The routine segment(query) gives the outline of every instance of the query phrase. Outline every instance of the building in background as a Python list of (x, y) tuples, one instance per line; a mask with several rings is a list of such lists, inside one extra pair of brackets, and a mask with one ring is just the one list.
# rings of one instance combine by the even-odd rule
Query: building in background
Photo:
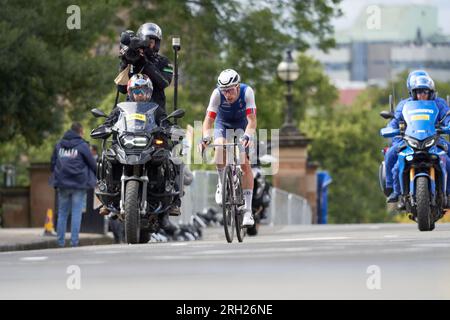
[[(354, 99), (359, 91), (370, 85), (377, 85), (384, 86), (392, 79), (405, 70), (424, 69), (437, 81), (450, 81), (450, 37), (442, 34), (438, 25), (438, 8), (430, 5), (419, 5), (383, 6), (379, 5), (362, 11), (350, 29), (335, 33), (337, 47), (325, 53), (316, 48), (309, 49), (308, 54), (323, 63), (326, 72), (340, 91), (340, 102), (344, 104), (350, 104)], [(372, 24), (376, 14), (379, 18), (379, 23)]]

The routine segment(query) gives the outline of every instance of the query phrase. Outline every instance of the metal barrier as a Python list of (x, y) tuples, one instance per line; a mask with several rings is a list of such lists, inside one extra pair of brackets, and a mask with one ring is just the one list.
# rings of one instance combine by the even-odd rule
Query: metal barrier
[[(189, 222), (193, 213), (201, 212), (205, 209), (210, 208), (222, 209), (215, 203), (215, 195), (217, 183), (217, 172), (213, 171), (207, 171), (200, 170), (193, 171), (194, 179), (190, 186), (185, 187), (185, 194), (182, 200), (181, 213), (181, 217), (170, 217), (174, 222), (185, 223)], [(312, 224), (312, 212), (307, 200), (300, 196), (276, 188), (272, 188), (272, 197), (270, 206), (267, 212), (267, 219), (261, 222), (272, 225)]]

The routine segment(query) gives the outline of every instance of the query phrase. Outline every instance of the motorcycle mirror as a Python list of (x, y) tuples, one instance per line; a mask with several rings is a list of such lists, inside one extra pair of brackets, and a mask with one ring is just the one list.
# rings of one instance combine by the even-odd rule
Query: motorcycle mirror
[(182, 109), (178, 109), (176, 110), (166, 117), (161, 120), (162, 121), (169, 120), (167, 119), (174, 118), (181, 118), (185, 115), (185, 111)]
[(91, 110), (91, 112), (94, 116), (94, 117), (98, 118), (99, 117), (107, 117), (105, 113), (102, 111), (96, 108), (95, 108)]
[(394, 114), (392, 112), (386, 111), (381, 111), (380, 114), (381, 117), (385, 119), (390, 119), (394, 118)]
[(171, 113), (172, 114), (168, 117), (178, 118), (182, 118), (185, 114), (185, 111), (182, 109), (178, 109)]

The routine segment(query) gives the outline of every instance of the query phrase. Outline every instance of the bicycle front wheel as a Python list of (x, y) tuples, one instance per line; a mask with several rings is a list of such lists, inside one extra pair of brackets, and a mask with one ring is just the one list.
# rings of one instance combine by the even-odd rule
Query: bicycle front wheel
[(230, 243), (233, 241), (235, 226), (235, 215), (236, 209), (234, 204), (233, 193), (233, 184), (231, 166), (226, 166), (223, 172), (222, 187), (222, 198), (223, 220), (223, 224), (226, 238), (228, 243)]
[(247, 229), (247, 228), (242, 226), (243, 218), (244, 214), (243, 210), (239, 209), (244, 205), (243, 200), (243, 196), (242, 183), (240, 178), (236, 187), (236, 198), (240, 200), (242, 202), (236, 207), (235, 214), (235, 222), (236, 232), (237, 238), (239, 242), (243, 242)]

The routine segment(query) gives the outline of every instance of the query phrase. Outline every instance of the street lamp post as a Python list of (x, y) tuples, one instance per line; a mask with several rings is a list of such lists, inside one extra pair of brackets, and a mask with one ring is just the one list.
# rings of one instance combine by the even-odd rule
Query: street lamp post
[(281, 134), (300, 134), (295, 124), (293, 113), (293, 99), (292, 86), (293, 82), (297, 80), (299, 75), (299, 68), (297, 64), (292, 57), (292, 50), (287, 50), (287, 55), (286, 60), (283, 61), (278, 65), (277, 70), (278, 75), (287, 85), (288, 90), (286, 94), (286, 99), (287, 105), (285, 115), (284, 122), (281, 128)]
[(278, 140), (272, 141), (272, 145), (276, 145), (275, 149), (279, 148), (279, 169), (273, 180), (273, 186), (301, 196), (307, 199), (313, 210), (315, 212), (316, 195), (313, 190), (316, 190), (316, 167), (309, 162), (307, 148), (311, 140), (298, 129), (298, 124), (294, 118), (293, 89), (293, 83), (299, 78), (299, 67), (294, 60), (292, 56), (292, 50), (288, 50), (285, 60), (280, 63), (277, 68), (278, 75), (287, 86), (284, 122), (279, 131)]

